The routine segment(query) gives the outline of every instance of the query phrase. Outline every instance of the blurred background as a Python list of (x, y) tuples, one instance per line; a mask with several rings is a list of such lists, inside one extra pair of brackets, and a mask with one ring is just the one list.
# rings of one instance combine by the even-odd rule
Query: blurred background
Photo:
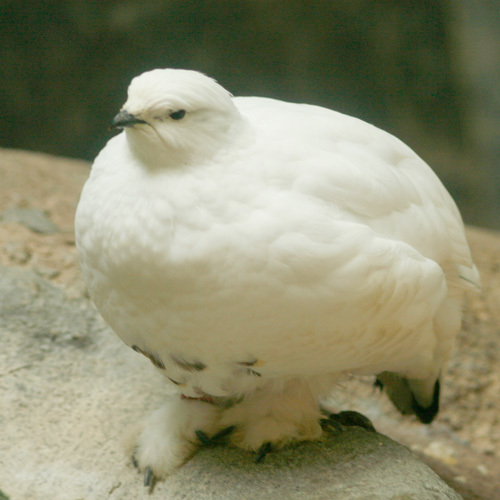
[(457, 202), (467, 223), (500, 229), (500, 4), (499, 0), (420, 0), (416, 3), (402, 0), (246, 0), (165, 0), (135, 1), (128, 0), (48, 1), (0, 1), (0, 145), (91, 160), (111, 136), (107, 126), (125, 100), (128, 83), (133, 76), (156, 67), (196, 68), (215, 78), (235, 95), (259, 95), (322, 105), (364, 119), (392, 133), (411, 146), (434, 168)]

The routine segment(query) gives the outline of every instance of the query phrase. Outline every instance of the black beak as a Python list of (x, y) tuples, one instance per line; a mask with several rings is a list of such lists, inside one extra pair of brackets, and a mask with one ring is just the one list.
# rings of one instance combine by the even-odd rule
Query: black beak
[(140, 119), (129, 113), (125, 110), (121, 110), (114, 118), (111, 123), (110, 128), (113, 129), (117, 128), (122, 129), (126, 127), (132, 127), (136, 124), (143, 124), (148, 123)]

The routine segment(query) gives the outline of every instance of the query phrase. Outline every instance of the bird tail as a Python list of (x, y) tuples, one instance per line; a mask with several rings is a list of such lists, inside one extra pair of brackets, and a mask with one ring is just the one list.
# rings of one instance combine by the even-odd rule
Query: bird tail
[(382, 389), (383, 388), (390, 399), (398, 410), (403, 414), (415, 414), (422, 423), (428, 424), (434, 419), (439, 410), (440, 386), (440, 379), (433, 376), (423, 380), (409, 379), (391, 372), (382, 372), (377, 377), (375, 384)]

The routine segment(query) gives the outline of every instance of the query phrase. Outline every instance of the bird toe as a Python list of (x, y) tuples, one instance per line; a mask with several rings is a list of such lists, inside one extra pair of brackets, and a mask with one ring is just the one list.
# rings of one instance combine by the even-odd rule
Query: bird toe
[(376, 430), (372, 423), (367, 417), (356, 411), (341, 411), (343, 412), (329, 414), (327, 419), (323, 419), (324, 428), (332, 428), (336, 431), (343, 431), (345, 427), (360, 427), (371, 432), (376, 432)]
[(203, 430), (196, 430), (195, 433), (198, 439), (203, 446), (207, 447), (211, 447), (215, 446), (224, 442), (226, 437), (230, 435), (234, 431), (235, 427), (233, 424), (232, 426), (226, 427), (221, 430), (212, 436), (210, 438)]
[(268, 453), (272, 450), (272, 446), (271, 442), (264, 442), (257, 451), (255, 455), (254, 462), (256, 463), (260, 463), (264, 460)]

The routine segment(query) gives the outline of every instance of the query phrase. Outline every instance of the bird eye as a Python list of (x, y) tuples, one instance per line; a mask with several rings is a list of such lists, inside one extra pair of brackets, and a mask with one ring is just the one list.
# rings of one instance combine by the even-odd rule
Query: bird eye
[(170, 114), (169, 116), (174, 120), (180, 120), (185, 116), (186, 112), (186, 111), (182, 109), (171, 113)]

